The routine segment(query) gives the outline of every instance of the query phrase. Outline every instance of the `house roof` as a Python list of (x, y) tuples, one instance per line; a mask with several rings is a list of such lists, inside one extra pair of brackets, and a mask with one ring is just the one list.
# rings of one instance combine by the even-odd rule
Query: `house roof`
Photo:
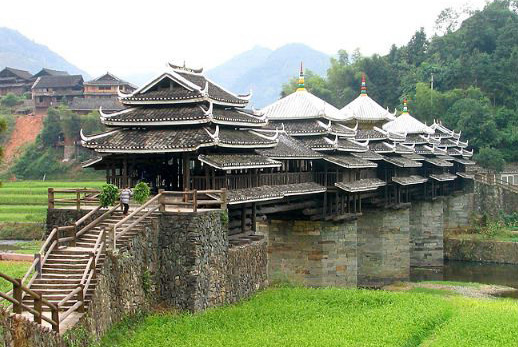
[(172, 105), (164, 105), (149, 107), (140, 106), (130, 108), (120, 112), (109, 114), (101, 113), (101, 120), (104, 124), (114, 126), (154, 126), (177, 125), (200, 124), (212, 123), (216, 124), (249, 127), (260, 127), (267, 124), (266, 118), (260, 116), (254, 115), (253, 112), (242, 109), (228, 108), (218, 108), (211, 106), (207, 107), (197, 103), (192, 104)]
[(385, 156), (383, 160), (398, 167), (411, 168), (423, 167), (423, 164), (417, 161), (400, 156)]
[(369, 150), (365, 152), (360, 152), (350, 153), (354, 156), (362, 159), (374, 161), (378, 161), (383, 159), (383, 156), (371, 150)]
[(69, 75), (68, 72), (64, 71), (55, 70), (46, 68), (42, 68), (39, 72), (34, 75), (33, 78), (35, 78), (43, 76), (60, 76)]
[(403, 134), (434, 134), (434, 130), (410, 115), (407, 111), (399, 116), (394, 120), (387, 123), (382, 126), (383, 130)]
[(239, 169), (260, 168), (281, 167), (282, 163), (258, 154), (199, 154), (198, 159), (202, 162), (219, 170)]
[(456, 179), (458, 177), (454, 174), (448, 173), (444, 173), (440, 174), (430, 174), (429, 177), (437, 181), (442, 181), (440, 182), (447, 181), (452, 181)]
[(232, 190), (228, 191), (227, 195), (230, 205), (249, 202), (275, 200), (281, 199), (287, 196), (291, 196), (321, 193), (326, 191), (326, 188), (314, 182), (304, 182), (306, 183), (289, 184), (285, 185), (265, 186)]
[(350, 169), (359, 168), (375, 168), (378, 166), (376, 163), (356, 157), (351, 155), (345, 154), (336, 154), (332, 155), (328, 155), (324, 156), (324, 160), (334, 164), (341, 167)]
[(99, 110), (100, 106), (104, 111), (120, 111), (124, 109), (124, 107), (117, 98), (90, 98), (74, 97), (72, 101), (69, 106), (70, 109), (74, 111), (94, 111)]
[(424, 177), (417, 175), (409, 175), (411, 176), (397, 177), (392, 177), (392, 181), (396, 183), (404, 186), (408, 185), (412, 185), (424, 183), (428, 181), (428, 179)]
[(105, 74), (94, 79), (86, 82), (83, 84), (88, 85), (116, 85), (114, 86), (121, 85), (127, 85), (131, 87), (136, 89), (137, 87), (130, 83), (126, 81), (121, 79), (114, 75), (108, 72), (105, 73)]
[(290, 120), (313, 119), (323, 118), (330, 119), (340, 120), (340, 115), (339, 110), (335, 107), (314, 95), (304, 89), (303, 90), (299, 90), (265, 107), (261, 110), (268, 118), (270, 120)]
[(34, 76), (29, 72), (25, 70), (22, 70), (9, 67), (5, 67), (1, 72), (0, 70), (0, 77), (4, 71), (9, 72), (13, 75), (22, 79), (29, 80)]
[(43, 88), (60, 88), (79, 87), (83, 85), (83, 77), (80, 75), (62, 75), (54, 76), (49, 75), (45, 76), (42, 76), (37, 79), (34, 84), (32, 88), (34, 89)]
[(300, 141), (296, 139), (285, 134), (280, 134), (278, 138), (279, 140), (278, 144), (273, 148), (265, 149), (256, 151), (261, 154), (274, 159), (317, 159), (322, 158), (322, 154), (319, 153), (306, 146)]
[[(252, 95), (243, 96), (234, 94), (213, 82), (201, 74), (190, 69), (171, 66), (171, 70), (162, 74), (150, 82), (139, 88), (131, 94), (121, 95), (121, 101), (125, 104), (139, 105), (142, 104), (162, 104), (183, 103), (197, 101), (210, 101), (216, 104), (231, 106), (243, 106), (247, 104)], [(159, 88), (162, 83), (169, 83), (169, 87), (161, 89)]]
[(341, 117), (345, 120), (355, 120), (361, 122), (367, 122), (388, 121), (392, 120), (396, 117), (386, 109), (381, 106), (366, 94), (360, 94), (358, 97), (345, 106), (340, 110)]
[(453, 165), (453, 163), (437, 157), (427, 157), (423, 160), (435, 166), (440, 167), (452, 167)]
[(362, 179), (354, 181), (348, 182), (341, 182), (335, 183), (335, 186), (347, 192), (353, 192), (372, 191), (377, 189), (382, 186), (386, 186), (386, 182), (380, 179), (376, 178), (365, 178), (367, 179)]

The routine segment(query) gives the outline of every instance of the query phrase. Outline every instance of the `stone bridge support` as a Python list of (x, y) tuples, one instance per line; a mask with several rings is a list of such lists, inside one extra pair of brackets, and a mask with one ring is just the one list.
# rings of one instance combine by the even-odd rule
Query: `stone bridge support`
[(357, 220), (358, 240), (358, 286), (365, 287), (379, 287), (397, 281), (405, 281), (409, 279), (410, 273), (410, 237), (409, 208), (402, 208), (400, 209), (374, 209), (364, 210), (362, 216)]
[(417, 201), (412, 203), (409, 216), (410, 228), (410, 267), (439, 267), (443, 265), (443, 233), (444, 227), (443, 216), (445, 205), (448, 206), (443, 198), (439, 198), (433, 201)]
[(268, 240), (268, 278), (271, 283), (285, 282), (312, 287), (324, 287), (328, 286), (347, 287), (357, 287), (357, 232), (356, 221), (348, 222), (329, 222), (296, 220), (292, 221), (278, 220), (272, 220), (258, 225), (258, 232), (266, 235)]

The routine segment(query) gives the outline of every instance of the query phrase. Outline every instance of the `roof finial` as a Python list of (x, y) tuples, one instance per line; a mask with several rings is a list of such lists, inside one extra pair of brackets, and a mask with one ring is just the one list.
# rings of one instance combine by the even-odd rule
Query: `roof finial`
[(304, 73), (303, 66), (303, 62), (301, 61), (300, 67), (300, 71), (298, 85), (297, 91), (303, 91), (305, 90)]
[(366, 76), (364, 72), (362, 73), (361, 90), (361, 95), (367, 95), (366, 78)]
[(407, 100), (408, 99), (404, 98), (403, 103), (403, 113), (408, 113)]

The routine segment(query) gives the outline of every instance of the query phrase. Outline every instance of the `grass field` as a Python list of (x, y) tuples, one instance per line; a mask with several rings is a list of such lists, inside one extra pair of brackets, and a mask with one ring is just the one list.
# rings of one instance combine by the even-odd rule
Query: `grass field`
[[(99, 188), (104, 182), (72, 182), (50, 181), (19, 181), (17, 182), (4, 182), (0, 188), (0, 223), (43, 223), (46, 217), (47, 201), (47, 192), (49, 187), (58, 188), (77, 188), (81, 187), (92, 188)], [(57, 194), (57, 198), (65, 196)]]
[[(30, 262), (8, 261), (0, 261), (0, 271), (12, 277), (17, 278), (22, 278), (25, 274), (31, 264)], [(0, 291), (5, 292), (3, 293), (10, 291), (12, 288), (12, 283), (8, 282), (1, 278), (0, 279)]]
[(488, 300), (467, 298), (456, 296), (445, 296), (441, 293), (401, 293), (382, 291), (327, 289), (276, 288), (263, 291), (251, 300), (236, 305), (214, 309), (197, 315), (155, 314), (119, 324), (104, 337), (101, 346), (212, 346), (428, 346), (518, 346), (518, 331), (516, 325), (518, 314), (518, 302), (507, 299)]

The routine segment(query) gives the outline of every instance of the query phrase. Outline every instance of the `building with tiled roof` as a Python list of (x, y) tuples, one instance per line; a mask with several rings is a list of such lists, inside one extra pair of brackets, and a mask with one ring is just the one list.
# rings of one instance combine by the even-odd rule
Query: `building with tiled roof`
[[(101, 122), (110, 130), (101, 134), (81, 134), (83, 146), (98, 153), (99, 159), (88, 162), (85, 166), (107, 171), (108, 182), (122, 186), (127, 184), (132, 186), (141, 180), (148, 182), (154, 190), (163, 189), (176, 191), (228, 189), (229, 214), (231, 219), (251, 207), (256, 211), (256, 204), (273, 204), (286, 199), (295, 200), (302, 199), (309, 194), (320, 194), (327, 189), (313, 181), (311, 160), (319, 160), (322, 156), (288, 135), (279, 128), (268, 131), (261, 131), (269, 125), (265, 114), (246, 108), (250, 95), (237, 95), (227, 90), (205, 77), (202, 71), (170, 64), (170, 69), (147, 84), (129, 93), (119, 92), (119, 99), (124, 109), (116, 112), (110, 112), (102, 107), (99, 109)], [(250, 220), (255, 220), (256, 212), (246, 212)], [(249, 230), (256, 223), (248, 223), (244, 229)]]
[(84, 82), (84, 98), (114, 98), (118, 96), (118, 92), (126, 93), (130, 93), (136, 90), (138, 88), (130, 83), (119, 78), (108, 72), (92, 80)]
[(4, 69), (0, 71), (0, 96), (10, 93), (17, 95), (21, 95), (25, 93), (30, 92), (33, 81), (33, 76), (30, 72), (23, 70), (13, 68), (9, 67), (5, 67)]
[(36, 79), (32, 87), (32, 96), (34, 103), (36, 113), (45, 112), (49, 107), (58, 105), (61, 103), (70, 103), (74, 97), (83, 96), (83, 77), (80, 75), (43, 75)]

